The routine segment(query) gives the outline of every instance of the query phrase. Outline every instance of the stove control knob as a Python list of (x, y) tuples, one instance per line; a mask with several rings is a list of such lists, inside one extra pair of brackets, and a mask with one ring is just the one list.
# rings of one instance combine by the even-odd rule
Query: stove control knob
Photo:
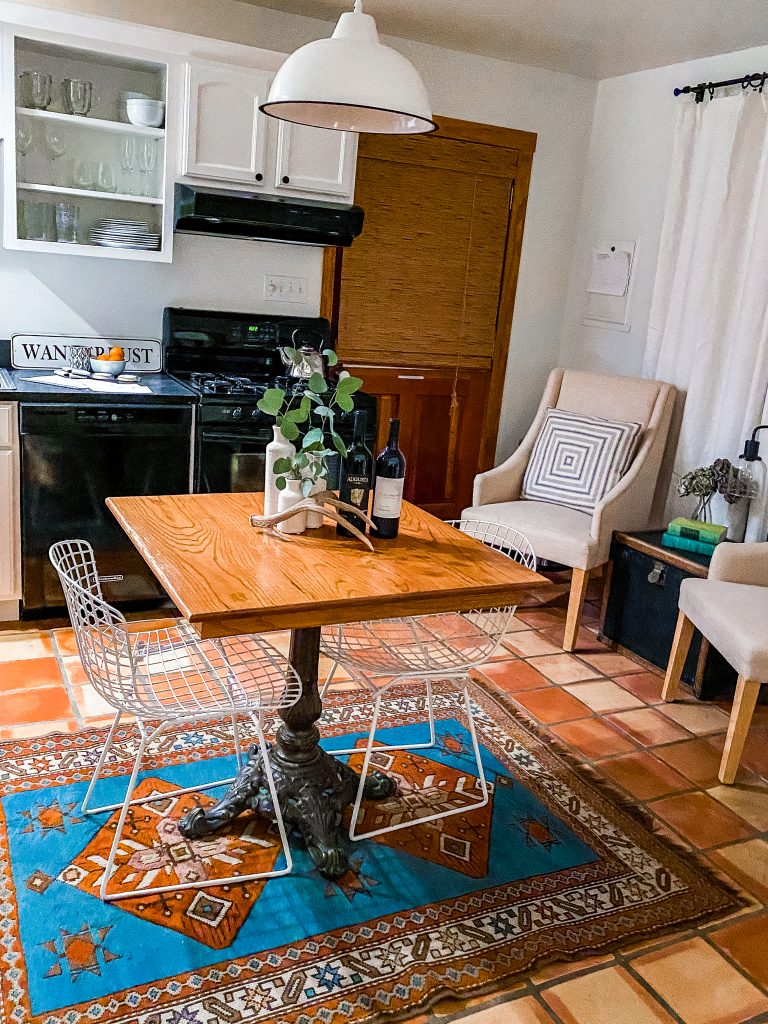
[(243, 411), (241, 407), (236, 407), (232, 409), (232, 418), (237, 420), (242, 418)]
[(251, 412), (251, 417), (254, 418), (258, 418), (260, 414), (259, 410), (257, 408), (253, 408)]

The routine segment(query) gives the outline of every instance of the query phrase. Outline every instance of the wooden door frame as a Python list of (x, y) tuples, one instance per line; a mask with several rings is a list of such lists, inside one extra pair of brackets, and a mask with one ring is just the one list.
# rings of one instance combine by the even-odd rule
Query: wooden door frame
[[(435, 116), (439, 128), (434, 134), (411, 136), (427, 145), (435, 137), (498, 147), (517, 151), (517, 162), (505, 249), (505, 257), (501, 283), (488, 397), (484, 420), (478, 469), (482, 472), (494, 466), (498, 430), (505, 380), (529, 191), (533, 157), (537, 140), (536, 133), (444, 117)], [(324, 252), (321, 287), (320, 313), (331, 321), (335, 338), (337, 334), (343, 258), (343, 248), (326, 248)]]

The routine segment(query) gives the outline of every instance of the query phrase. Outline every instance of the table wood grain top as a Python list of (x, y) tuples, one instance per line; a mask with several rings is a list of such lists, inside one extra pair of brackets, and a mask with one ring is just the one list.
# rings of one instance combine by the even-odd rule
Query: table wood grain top
[(405, 501), (403, 505), (400, 534), (395, 540), (373, 540), (376, 551), (372, 554), (357, 541), (337, 537), (333, 523), (284, 542), (250, 526), (249, 517), (263, 510), (263, 494), (233, 493), (109, 498), (107, 505), (184, 616), (206, 637), (304, 627), (518, 603), (525, 592), (547, 583), (544, 578)]

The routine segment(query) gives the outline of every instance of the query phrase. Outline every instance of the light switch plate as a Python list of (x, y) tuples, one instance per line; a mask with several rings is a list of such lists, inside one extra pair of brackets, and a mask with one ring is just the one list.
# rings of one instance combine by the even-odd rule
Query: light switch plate
[(264, 282), (264, 297), (268, 300), (295, 303), (305, 303), (307, 296), (307, 278), (279, 275), (265, 275)]

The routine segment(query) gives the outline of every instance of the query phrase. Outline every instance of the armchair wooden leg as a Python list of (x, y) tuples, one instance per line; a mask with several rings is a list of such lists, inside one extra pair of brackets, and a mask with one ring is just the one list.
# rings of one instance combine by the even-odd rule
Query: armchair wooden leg
[(680, 610), (669, 659), (662, 694), (663, 701), (673, 701), (679, 697), (679, 684), (694, 632), (694, 623)]
[(570, 652), (574, 650), (577, 642), (579, 623), (589, 581), (589, 571), (574, 567), (572, 576), (563, 646), (564, 650)]
[(761, 682), (739, 676), (723, 754), (719, 771), (719, 778), (722, 784), (731, 785), (735, 780), (748, 732), (759, 694)]

